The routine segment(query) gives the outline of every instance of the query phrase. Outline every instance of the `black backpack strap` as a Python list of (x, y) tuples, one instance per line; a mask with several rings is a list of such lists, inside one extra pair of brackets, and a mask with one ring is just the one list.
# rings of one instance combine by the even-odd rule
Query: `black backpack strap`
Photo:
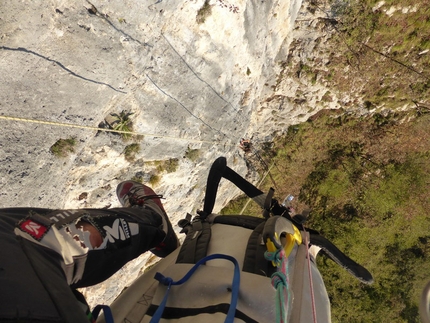
[(195, 263), (206, 256), (208, 247), (211, 237), (211, 224), (203, 220), (198, 220), (189, 225), (187, 235), (179, 253), (177, 258), (176, 263)]
[(363, 283), (368, 284), (373, 284), (373, 278), (370, 272), (365, 268), (357, 263), (353, 260), (347, 256), (341, 251), (332, 243), (327, 239), (320, 235), (310, 232), (310, 243), (321, 248), (322, 253), (327, 256), (336, 263), (345, 269), (356, 278)]
[(264, 200), (265, 196), (263, 192), (256, 187), (227, 166), (226, 157), (218, 157), (212, 165), (208, 176), (206, 189), (204, 206), (203, 210), (207, 215), (211, 214), (215, 203), (218, 188), (221, 178), (224, 178), (230, 181), (234, 184), (249, 197), (253, 199), (262, 206), (262, 202), (259, 200)]
[(214, 216), (213, 223), (225, 224), (228, 225), (239, 226), (245, 228), (254, 230), (256, 228), (262, 223), (266, 221), (262, 218), (245, 215), (220, 215), (215, 217)]
[(274, 193), (274, 189), (272, 188), (270, 188), (268, 193), (267, 194), (264, 202), (263, 211), (263, 216), (266, 220), (267, 219), (271, 216), (270, 215), (272, 204), (272, 200)]
[(265, 224), (265, 222), (262, 222), (256, 227), (250, 236), (248, 242), (244, 258), (243, 267), (242, 271), (256, 274), (269, 277), (278, 269), (276, 267), (272, 266), (271, 262), (267, 260), (264, 256), (267, 249), (265, 244), (264, 244), (262, 235)]

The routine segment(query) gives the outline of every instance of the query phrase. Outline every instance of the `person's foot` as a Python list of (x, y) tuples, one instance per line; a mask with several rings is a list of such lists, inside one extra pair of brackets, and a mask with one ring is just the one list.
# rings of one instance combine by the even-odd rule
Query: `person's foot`
[(179, 247), (179, 242), (168, 217), (160, 200), (163, 195), (157, 195), (150, 187), (134, 181), (125, 181), (117, 185), (117, 196), (122, 206), (126, 207), (141, 206), (145, 205), (153, 210), (162, 217), (162, 226), (160, 227), (166, 234), (166, 236), (162, 242), (156, 247), (150, 250), (154, 254), (159, 257), (165, 257)]

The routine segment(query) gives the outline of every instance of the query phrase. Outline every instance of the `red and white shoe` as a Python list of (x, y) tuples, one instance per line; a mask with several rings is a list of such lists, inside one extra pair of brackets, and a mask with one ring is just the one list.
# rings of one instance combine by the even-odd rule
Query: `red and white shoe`
[(179, 247), (179, 242), (168, 217), (161, 202), (162, 195), (156, 194), (150, 187), (134, 181), (125, 181), (118, 184), (116, 192), (117, 192), (117, 196), (122, 206), (126, 207), (141, 206), (145, 206), (150, 208), (162, 217), (162, 226), (160, 227), (166, 234), (166, 236), (160, 245), (150, 250), (154, 254), (159, 257), (165, 257)]

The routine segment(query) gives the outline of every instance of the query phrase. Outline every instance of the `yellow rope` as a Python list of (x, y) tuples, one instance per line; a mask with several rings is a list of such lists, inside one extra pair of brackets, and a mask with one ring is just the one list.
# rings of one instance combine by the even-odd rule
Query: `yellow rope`
[(100, 131), (111, 132), (130, 135), (150, 136), (164, 138), (179, 140), (184, 140), (192, 142), (196, 142), (213, 144), (213, 141), (208, 141), (193, 139), (183, 138), (171, 136), (162, 135), (146, 133), (133, 132), (102, 128), (65, 123), (48, 121), (43, 120), (29, 119), (25, 118), (8, 116), (0, 115), (0, 119), (22, 122), (41, 124), (58, 126), (76, 128), (92, 130)]

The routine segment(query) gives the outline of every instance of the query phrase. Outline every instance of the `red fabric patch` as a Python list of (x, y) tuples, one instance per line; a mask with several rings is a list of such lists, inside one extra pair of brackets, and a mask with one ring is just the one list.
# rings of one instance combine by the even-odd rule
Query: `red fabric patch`
[(19, 224), (19, 228), (30, 235), (35, 239), (39, 241), (40, 241), (47, 232), (49, 229), (49, 227), (47, 227), (30, 219), (28, 219)]

